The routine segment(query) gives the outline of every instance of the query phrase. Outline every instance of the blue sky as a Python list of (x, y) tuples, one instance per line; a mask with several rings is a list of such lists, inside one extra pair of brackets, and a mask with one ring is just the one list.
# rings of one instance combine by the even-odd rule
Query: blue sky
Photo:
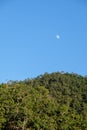
[[(8, 80), (23, 80), (27, 78), (35, 77), (46, 72), (50, 73), (59, 71), (72, 72), (83, 75), (87, 75), (87, 4), (86, 0), (0, 0), (0, 82), (5, 82)], [(60, 37), (58, 40), (55, 35), (59, 35)]]

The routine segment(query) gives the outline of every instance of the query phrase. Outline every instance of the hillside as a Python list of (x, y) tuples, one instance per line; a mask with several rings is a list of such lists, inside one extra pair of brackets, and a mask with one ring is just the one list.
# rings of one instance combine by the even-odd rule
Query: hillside
[(73, 74), (66, 73), (62, 73), (58, 72), (56, 73), (52, 73), (50, 74), (46, 73), (35, 78), (22, 81), (9, 81), (8, 83), (0, 85), (0, 130), (87, 130), (87, 77), (84, 77), (80, 75), (72, 73)]

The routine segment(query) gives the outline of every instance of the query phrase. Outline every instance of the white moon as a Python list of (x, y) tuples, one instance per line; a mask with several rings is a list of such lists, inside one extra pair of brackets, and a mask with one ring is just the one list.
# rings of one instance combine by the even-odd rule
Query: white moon
[(56, 38), (59, 39), (60, 39), (60, 35), (56, 35)]

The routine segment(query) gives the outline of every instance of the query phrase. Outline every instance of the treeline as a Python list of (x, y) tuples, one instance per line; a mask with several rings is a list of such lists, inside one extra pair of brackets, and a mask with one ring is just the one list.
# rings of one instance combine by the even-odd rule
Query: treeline
[(46, 73), (37, 77), (33, 79), (29, 79), (22, 81), (11, 81), (5, 84), (1, 84), (0, 87), (0, 130), (87, 130), (87, 77), (84, 77), (76, 74), (62, 73), (56, 72), (58, 73), (54, 73), (50, 74)]

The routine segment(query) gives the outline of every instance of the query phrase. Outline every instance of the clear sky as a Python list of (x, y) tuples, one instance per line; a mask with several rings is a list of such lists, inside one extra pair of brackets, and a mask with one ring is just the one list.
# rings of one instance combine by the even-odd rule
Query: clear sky
[(23, 80), (28, 78), (35, 77), (46, 72), (50, 73), (59, 71), (72, 72), (83, 75), (87, 75), (87, 4), (86, 0), (0, 0), (0, 82), (4, 82), (8, 80)]

